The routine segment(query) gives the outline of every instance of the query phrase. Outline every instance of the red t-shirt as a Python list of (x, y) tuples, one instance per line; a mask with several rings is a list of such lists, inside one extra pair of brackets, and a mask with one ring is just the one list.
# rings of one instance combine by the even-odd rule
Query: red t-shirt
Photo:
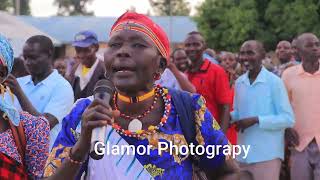
[[(234, 125), (232, 125), (232, 126), (228, 128), (226, 135), (231, 144), (236, 145), (237, 143), (237, 132)], [(232, 102), (230, 108), (230, 113), (233, 109), (233, 102), (234, 98), (233, 100), (234, 94), (234, 87), (231, 87), (230, 90), (230, 96), (232, 97), (231, 100)]]
[(226, 73), (223, 68), (218, 65), (214, 64), (207, 60), (205, 60), (201, 67), (199, 71), (194, 73), (188, 72), (187, 74), (190, 81), (195, 87), (198, 93), (202, 95), (205, 98), (207, 107), (214, 117), (220, 125), (220, 113), (218, 107), (219, 104), (231, 104), (232, 98), (230, 94), (229, 81)]

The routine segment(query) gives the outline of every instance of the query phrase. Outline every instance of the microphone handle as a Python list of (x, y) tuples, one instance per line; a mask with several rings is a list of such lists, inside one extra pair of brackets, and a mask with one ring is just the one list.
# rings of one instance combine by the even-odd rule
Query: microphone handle
[[(100, 150), (105, 147), (103, 146), (106, 142), (105, 143), (106, 131), (106, 126), (102, 126), (104, 127), (98, 127), (92, 130), (91, 142), (90, 153), (91, 154), (89, 154), (91, 158), (97, 160), (102, 159), (104, 155), (101, 153), (104, 151)], [(95, 149), (95, 147), (97, 142), (100, 142), (100, 145), (99, 143)], [(101, 144), (102, 142), (103, 144), (103, 145)], [(99, 154), (96, 153), (98, 152)]]
[[(103, 158), (104, 154), (103, 155), (101, 149), (104, 148), (106, 135), (106, 126), (102, 126), (104, 127), (99, 127), (95, 128), (92, 130), (91, 143), (90, 152), (89, 154), (92, 159), (98, 160)], [(101, 92), (103, 93), (96, 93), (95, 95), (95, 99), (100, 99), (104, 101), (109, 103), (111, 98), (111, 96), (110, 94), (106, 92)], [(99, 142), (96, 149), (95, 147), (97, 142)], [(98, 153), (94, 150), (97, 150), (99, 154), (96, 154)]]

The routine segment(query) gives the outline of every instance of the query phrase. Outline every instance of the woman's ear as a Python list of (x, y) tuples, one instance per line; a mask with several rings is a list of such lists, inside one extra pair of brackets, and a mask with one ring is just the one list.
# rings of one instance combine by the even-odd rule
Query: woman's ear
[(161, 57), (160, 60), (159, 66), (159, 70), (161, 74), (163, 73), (167, 66), (167, 60), (165, 58)]

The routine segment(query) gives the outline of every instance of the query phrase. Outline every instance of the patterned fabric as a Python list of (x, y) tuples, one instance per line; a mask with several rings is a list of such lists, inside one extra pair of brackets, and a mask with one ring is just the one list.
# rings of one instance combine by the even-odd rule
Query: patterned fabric
[(5, 37), (0, 34), (0, 60), (2, 64), (8, 67), (8, 72), (11, 72), (14, 62), (13, 50), (9, 42)]
[[(7, 67), (8, 73), (9, 74), (12, 70), (13, 65), (14, 61), (13, 50), (9, 42), (4, 36), (0, 35), (0, 60), (1, 64)], [(11, 122), (16, 126), (18, 126), (20, 120), (19, 113), (14, 106), (10, 104), (5, 101), (4, 100), (3, 94), (1, 94), (2, 96), (2, 98), (0, 102), (0, 111), (4, 112), (8, 117)], [(5, 89), (4, 88), (1, 84), (3, 82), (0, 82), (1, 90), (2, 89)], [(2, 90), (1, 91), (1, 93), (3, 93)]]
[(114, 24), (111, 29), (110, 35), (115, 32), (123, 30), (130, 30), (140, 32), (146, 35), (155, 45), (163, 57), (168, 61), (169, 61), (170, 57), (170, 43), (166, 34), (162, 28), (145, 15), (136, 13), (134, 12), (127, 12), (120, 16)]
[[(24, 129), (26, 136), (27, 143), (26, 148), (25, 160), (24, 160), (26, 167), (27, 172), (30, 177), (40, 178), (43, 173), (43, 169), (48, 156), (49, 144), (49, 135), (50, 129), (48, 121), (42, 117), (36, 117), (31, 115), (26, 112), (20, 112), (21, 122), (22, 120), (24, 125)], [(10, 128), (8, 130), (0, 134), (0, 153), (5, 154), (20, 163), (22, 162), (21, 158), (19, 154)]]
[(285, 70), (290, 67), (293, 66), (300, 64), (296, 61), (289, 61), (289, 62), (282, 64), (279, 65), (274, 67), (273, 72), (275, 74), (280, 77), (281, 77), (281, 76), (284, 71)]
[(19, 163), (10, 157), (2, 153), (0, 153), (0, 160), (1, 158), (0, 165), (0, 179), (3, 180), (26, 180), (27, 178), (23, 168), (20, 163)]
[[(172, 106), (170, 114), (166, 124), (157, 132), (146, 137), (140, 140), (130, 137), (122, 136), (129, 144), (136, 146), (141, 145), (145, 146), (150, 145), (154, 145), (154, 149), (151, 150), (150, 155), (135, 155), (138, 160), (155, 179), (192, 179), (192, 164), (189, 158), (180, 154), (176, 155), (172, 155), (168, 152), (164, 152), (160, 155), (158, 155), (158, 142), (162, 142), (171, 143), (179, 147), (182, 145), (188, 145), (184, 137), (176, 111), (174, 104), (171, 104)], [(62, 163), (68, 154), (68, 150), (75, 144), (79, 136), (77, 129), (81, 116), (85, 109), (92, 101), (88, 99), (83, 99), (78, 102), (69, 115), (64, 118), (63, 123), (63, 128), (55, 142), (54, 146), (46, 164), (44, 177), (51, 176)], [(196, 139), (198, 144), (206, 146), (211, 145), (228, 145), (228, 140), (220, 130), (220, 127), (206, 107), (204, 98), (199, 95), (193, 95), (193, 108), (195, 109), (196, 133), (197, 131)], [(212, 159), (208, 159), (206, 153), (203, 156), (204, 161), (201, 161), (201, 165), (205, 167), (209, 167), (213, 169), (221, 165), (225, 161), (225, 157), (221, 152)], [(78, 177), (79, 177), (86, 168), (87, 167), (83, 167)], [(222, 138), (222, 142), (218, 141)]]

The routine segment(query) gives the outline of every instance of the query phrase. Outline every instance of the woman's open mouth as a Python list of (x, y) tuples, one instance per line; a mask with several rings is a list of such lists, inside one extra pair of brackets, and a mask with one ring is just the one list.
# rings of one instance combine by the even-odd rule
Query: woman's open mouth
[(131, 67), (125, 66), (121, 66), (117, 67), (113, 67), (112, 69), (115, 76), (119, 76), (122, 77), (127, 76), (131, 76), (135, 73), (135, 69)]

